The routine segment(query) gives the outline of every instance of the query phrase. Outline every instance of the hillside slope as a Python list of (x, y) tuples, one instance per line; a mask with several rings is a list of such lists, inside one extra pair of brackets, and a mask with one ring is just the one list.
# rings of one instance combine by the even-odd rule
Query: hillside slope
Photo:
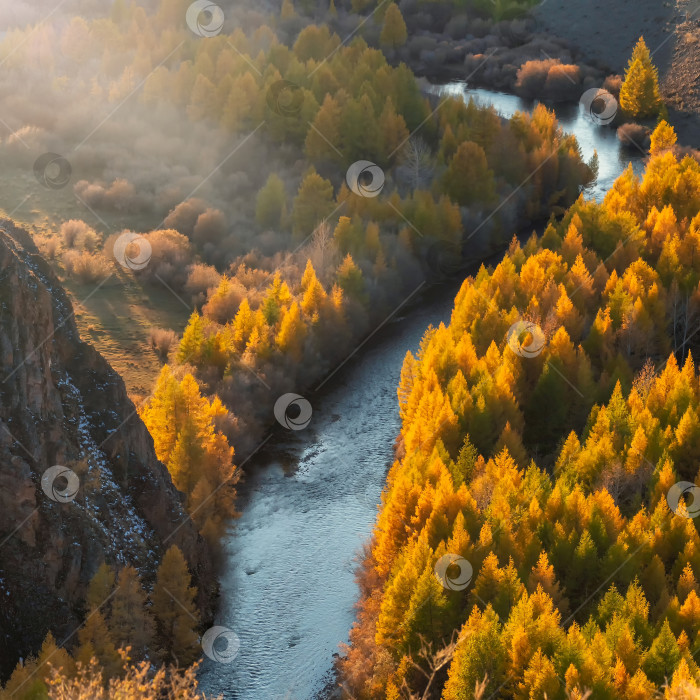
[[(19, 657), (37, 649), (49, 628), (61, 642), (79, 627), (84, 588), (101, 562), (133, 564), (147, 581), (152, 575), (165, 546), (177, 544), (188, 560), (200, 592), (200, 606), (205, 616), (209, 613), (212, 577), (207, 549), (188, 518), (165, 467), (156, 459), (151, 438), (127, 395), (123, 381), (94, 348), (79, 339), (70, 302), (28, 235), (8, 220), (0, 221), (0, 672), (7, 672)], [(42, 484), (42, 475), (55, 464), (70, 468), (79, 479), (76, 498), (60, 496), (73, 485), (60, 477), (52, 484)]]

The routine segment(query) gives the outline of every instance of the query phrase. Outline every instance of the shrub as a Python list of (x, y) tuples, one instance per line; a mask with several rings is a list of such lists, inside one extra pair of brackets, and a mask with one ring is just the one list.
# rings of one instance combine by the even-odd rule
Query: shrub
[(70, 219), (62, 224), (60, 230), (60, 234), (67, 248), (81, 248), (94, 252), (101, 242), (101, 238), (96, 231), (82, 220), (74, 219)]
[(574, 99), (578, 99), (581, 92), (581, 76), (579, 67), (571, 64), (558, 64), (550, 67), (544, 87), (546, 96), (556, 101), (562, 101)]
[(105, 279), (112, 273), (112, 267), (102, 253), (93, 253), (86, 251), (79, 252), (74, 250), (70, 250), (64, 255), (63, 262), (67, 274), (75, 277), (83, 284), (93, 284)]
[(152, 248), (153, 257), (161, 261), (166, 261), (176, 265), (183, 265), (191, 260), (192, 254), (191, 244), (185, 236), (173, 230), (165, 229), (157, 229), (145, 235)]
[(191, 296), (192, 301), (194, 305), (200, 305), (206, 300), (208, 291), (216, 288), (219, 284), (221, 276), (213, 266), (200, 263), (196, 263), (190, 267), (185, 289)]
[(562, 64), (559, 59), (527, 60), (518, 71), (515, 88), (517, 93), (522, 96), (531, 99), (544, 96), (556, 100), (566, 100), (579, 98), (581, 90), (581, 73), (578, 66), (571, 64)]
[[(182, 290), (187, 280), (187, 273), (193, 257), (192, 247), (187, 237), (171, 229), (159, 229), (148, 233), (141, 234), (141, 239), (130, 244), (127, 250), (130, 256), (138, 254), (144, 239), (150, 246), (150, 256), (144, 268), (133, 271), (141, 280), (148, 282), (156, 281), (160, 283), (164, 283), (174, 289)], [(119, 234), (112, 234), (105, 243), (105, 249), (112, 253)]]
[(93, 183), (83, 180), (77, 182), (74, 188), (76, 195), (88, 205), (94, 208), (118, 212), (137, 213), (147, 208), (148, 203), (146, 199), (137, 192), (133, 184), (122, 178), (117, 178), (108, 187), (98, 182)]
[(164, 220), (163, 224), (166, 229), (174, 229), (180, 233), (191, 238), (193, 234), (194, 228), (199, 216), (207, 210), (207, 205), (204, 200), (196, 198), (190, 198), (176, 206), (168, 215)]
[(644, 150), (648, 150), (650, 141), (650, 130), (646, 127), (642, 125), (634, 123), (626, 123), (617, 128), (617, 138), (623, 145), (635, 149)]
[(37, 245), (46, 259), (52, 260), (56, 259), (60, 246), (60, 239), (54, 235), (44, 236), (35, 239)]
[(154, 328), (150, 330), (149, 337), (150, 345), (162, 361), (167, 361), (169, 353), (173, 346), (177, 344), (179, 340), (179, 336), (173, 330), (167, 329)]
[(175, 667), (162, 667), (157, 670), (148, 662), (132, 665), (128, 663), (128, 649), (120, 652), (123, 662), (123, 672), (120, 676), (107, 679), (104, 671), (93, 658), (89, 665), (79, 667), (76, 677), (71, 678), (61, 675), (61, 669), (53, 669), (48, 696), (52, 700), (108, 700), (112, 698), (138, 698), (142, 700), (174, 700), (178, 698), (188, 698), (192, 700), (204, 700), (205, 696), (199, 692), (196, 676), (197, 664), (183, 670)]
[(516, 83), (515, 87), (518, 94), (528, 98), (534, 98), (542, 94), (550, 69), (554, 65), (560, 65), (559, 61), (555, 59), (547, 59), (545, 60), (534, 60), (526, 61), (518, 71)]
[(408, 43), (408, 48), (412, 55), (417, 57), (424, 51), (430, 51), (435, 49), (437, 45), (437, 41), (434, 37), (425, 35), (411, 37)]
[(226, 219), (223, 213), (219, 209), (208, 208), (205, 212), (201, 213), (198, 217), (193, 230), (193, 239), (200, 247), (206, 243), (217, 243), (222, 239), (226, 232)]
[(607, 76), (604, 82), (602, 87), (609, 92), (619, 100), (619, 96), (620, 90), (622, 83), (622, 77), (618, 74)]
[(247, 295), (246, 289), (237, 279), (229, 280), (227, 279), (222, 281), (218, 288), (210, 293), (209, 298), (203, 309), (203, 314), (207, 317), (219, 323), (223, 324), (233, 319), (239, 307), (241, 302)]
[(139, 274), (146, 279), (156, 278), (176, 289), (183, 289), (187, 279), (187, 269), (192, 261), (192, 247), (188, 239), (183, 235), (173, 230), (166, 229), (153, 231), (145, 235), (146, 240), (150, 243), (152, 251), (151, 262)]

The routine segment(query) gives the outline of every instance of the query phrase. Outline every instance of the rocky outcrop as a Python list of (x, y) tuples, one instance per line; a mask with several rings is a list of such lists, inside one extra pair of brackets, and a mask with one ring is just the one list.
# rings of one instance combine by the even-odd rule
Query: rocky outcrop
[[(81, 607), (86, 585), (103, 560), (116, 565), (132, 563), (150, 583), (163, 551), (172, 544), (178, 544), (188, 560), (200, 590), (200, 603), (205, 619), (210, 614), (213, 580), (208, 550), (184, 511), (181, 497), (164, 466), (157, 460), (151, 438), (127, 395), (123, 381), (94, 348), (80, 340), (69, 299), (27, 234), (8, 221), (0, 221), (0, 672), (7, 672), (19, 657), (35, 651), (49, 629), (60, 642), (77, 630), (84, 612)], [(50, 482), (46, 470), (57, 464), (72, 470)]]

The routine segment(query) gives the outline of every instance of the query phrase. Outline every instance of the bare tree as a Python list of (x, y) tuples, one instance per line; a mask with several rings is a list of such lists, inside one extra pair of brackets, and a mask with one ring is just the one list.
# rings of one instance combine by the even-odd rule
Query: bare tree
[(687, 290), (681, 290), (676, 280), (674, 280), (671, 287), (670, 294), (672, 301), (671, 317), (674, 341), (674, 352), (680, 352), (681, 363), (688, 353), (690, 340), (696, 335), (699, 329), (698, 322), (700, 315), (700, 310), (696, 296), (692, 294)]
[[(421, 636), (421, 647), (417, 654), (418, 660), (410, 659), (411, 666), (426, 678), (427, 683), (422, 694), (415, 693), (409, 687), (404, 678), (401, 690), (407, 700), (428, 700), (431, 696), (431, 687), (438, 673), (450, 663), (454, 655), (460, 639), (453, 634), (451, 641), (444, 647), (434, 652), (432, 642), (428, 642)], [(485, 688), (487, 677), (483, 682), (483, 687)], [(480, 684), (478, 682), (475, 694)], [(476, 699), (481, 696), (475, 695)]]
[(402, 150), (401, 155), (402, 162), (410, 169), (412, 177), (412, 184), (414, 189), (419, 189), (422, 183), (427, 177), (431, 169), (431, 151), (429, 145), (419, 136), (412, 136), (408, 140)]
[(649, 358), (648, 358), (640, 371), (636, 375), (633, 381), (633, 385), (641, 399), (645, 402), (656, 379), (656, 372), (654, 362)]
[(664, 694), (659, 692), (657, 697), (667, 700), (698, 700), (700, 697), (700, 690), (696, 684), (690, 680), (686, 680), (672, 686), (668, 684), (668, 678), (663, 686)]
[(477, 681), (475, 685), (474, 694), (474, 700), (483, 700), (486, 692), (488, 681), (488, 675), (486, 675), (482, 681)]
[(327, 271), (335, 268), (337, 250), (333, 236), (333, 231), (328, 223), (325, 219), (317, 227), (314, 231), (310, 240), (304, 252), (306, 257), (311, 260), (318, 277), (325, 282), (329, 281)]

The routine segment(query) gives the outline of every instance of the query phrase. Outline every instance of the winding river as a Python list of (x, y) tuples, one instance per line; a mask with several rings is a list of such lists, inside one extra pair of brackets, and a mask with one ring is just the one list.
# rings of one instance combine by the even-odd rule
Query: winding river
[[(358, 593), (354, 578), (355, 559), (371, 532), (399, 426), (396, 390), (405, 351), (415, 351), (428, 325), (448, 321), (459, 281), (432, 288), (420, 300), (391, 321), (312, 399), (314, 415), (308, 429), (276, 436), (248, 463), (246, 480), (239, 488), (239, 517), (225, 544), (225, 562), (221, 583), (221, 600), (217, 623), (234, 630), (240, 639), (240, 651), (232, 664), (205, 661), (200, 676), (201, 687), (206, 693), (238, 700), (308, 700), (327, 697), (327, 688), (332, 681), (333, 655), (339, 652), (339, 644), (347, 641)], [(631, 159), (636, 171), (642, 170), (641, 155), (620, 150), (614, 130), (596, 126), (573, 105), (556, 109), (562, 127), (576, 135), (586, 159), (599, 152), (599, 179), (586, 194), (600, 200)], [(430, 89), (436, 93), (472, 95), (481, 104), (492, 104), (504, 117), (533, 106), (513, 96), (454, 83)]]

